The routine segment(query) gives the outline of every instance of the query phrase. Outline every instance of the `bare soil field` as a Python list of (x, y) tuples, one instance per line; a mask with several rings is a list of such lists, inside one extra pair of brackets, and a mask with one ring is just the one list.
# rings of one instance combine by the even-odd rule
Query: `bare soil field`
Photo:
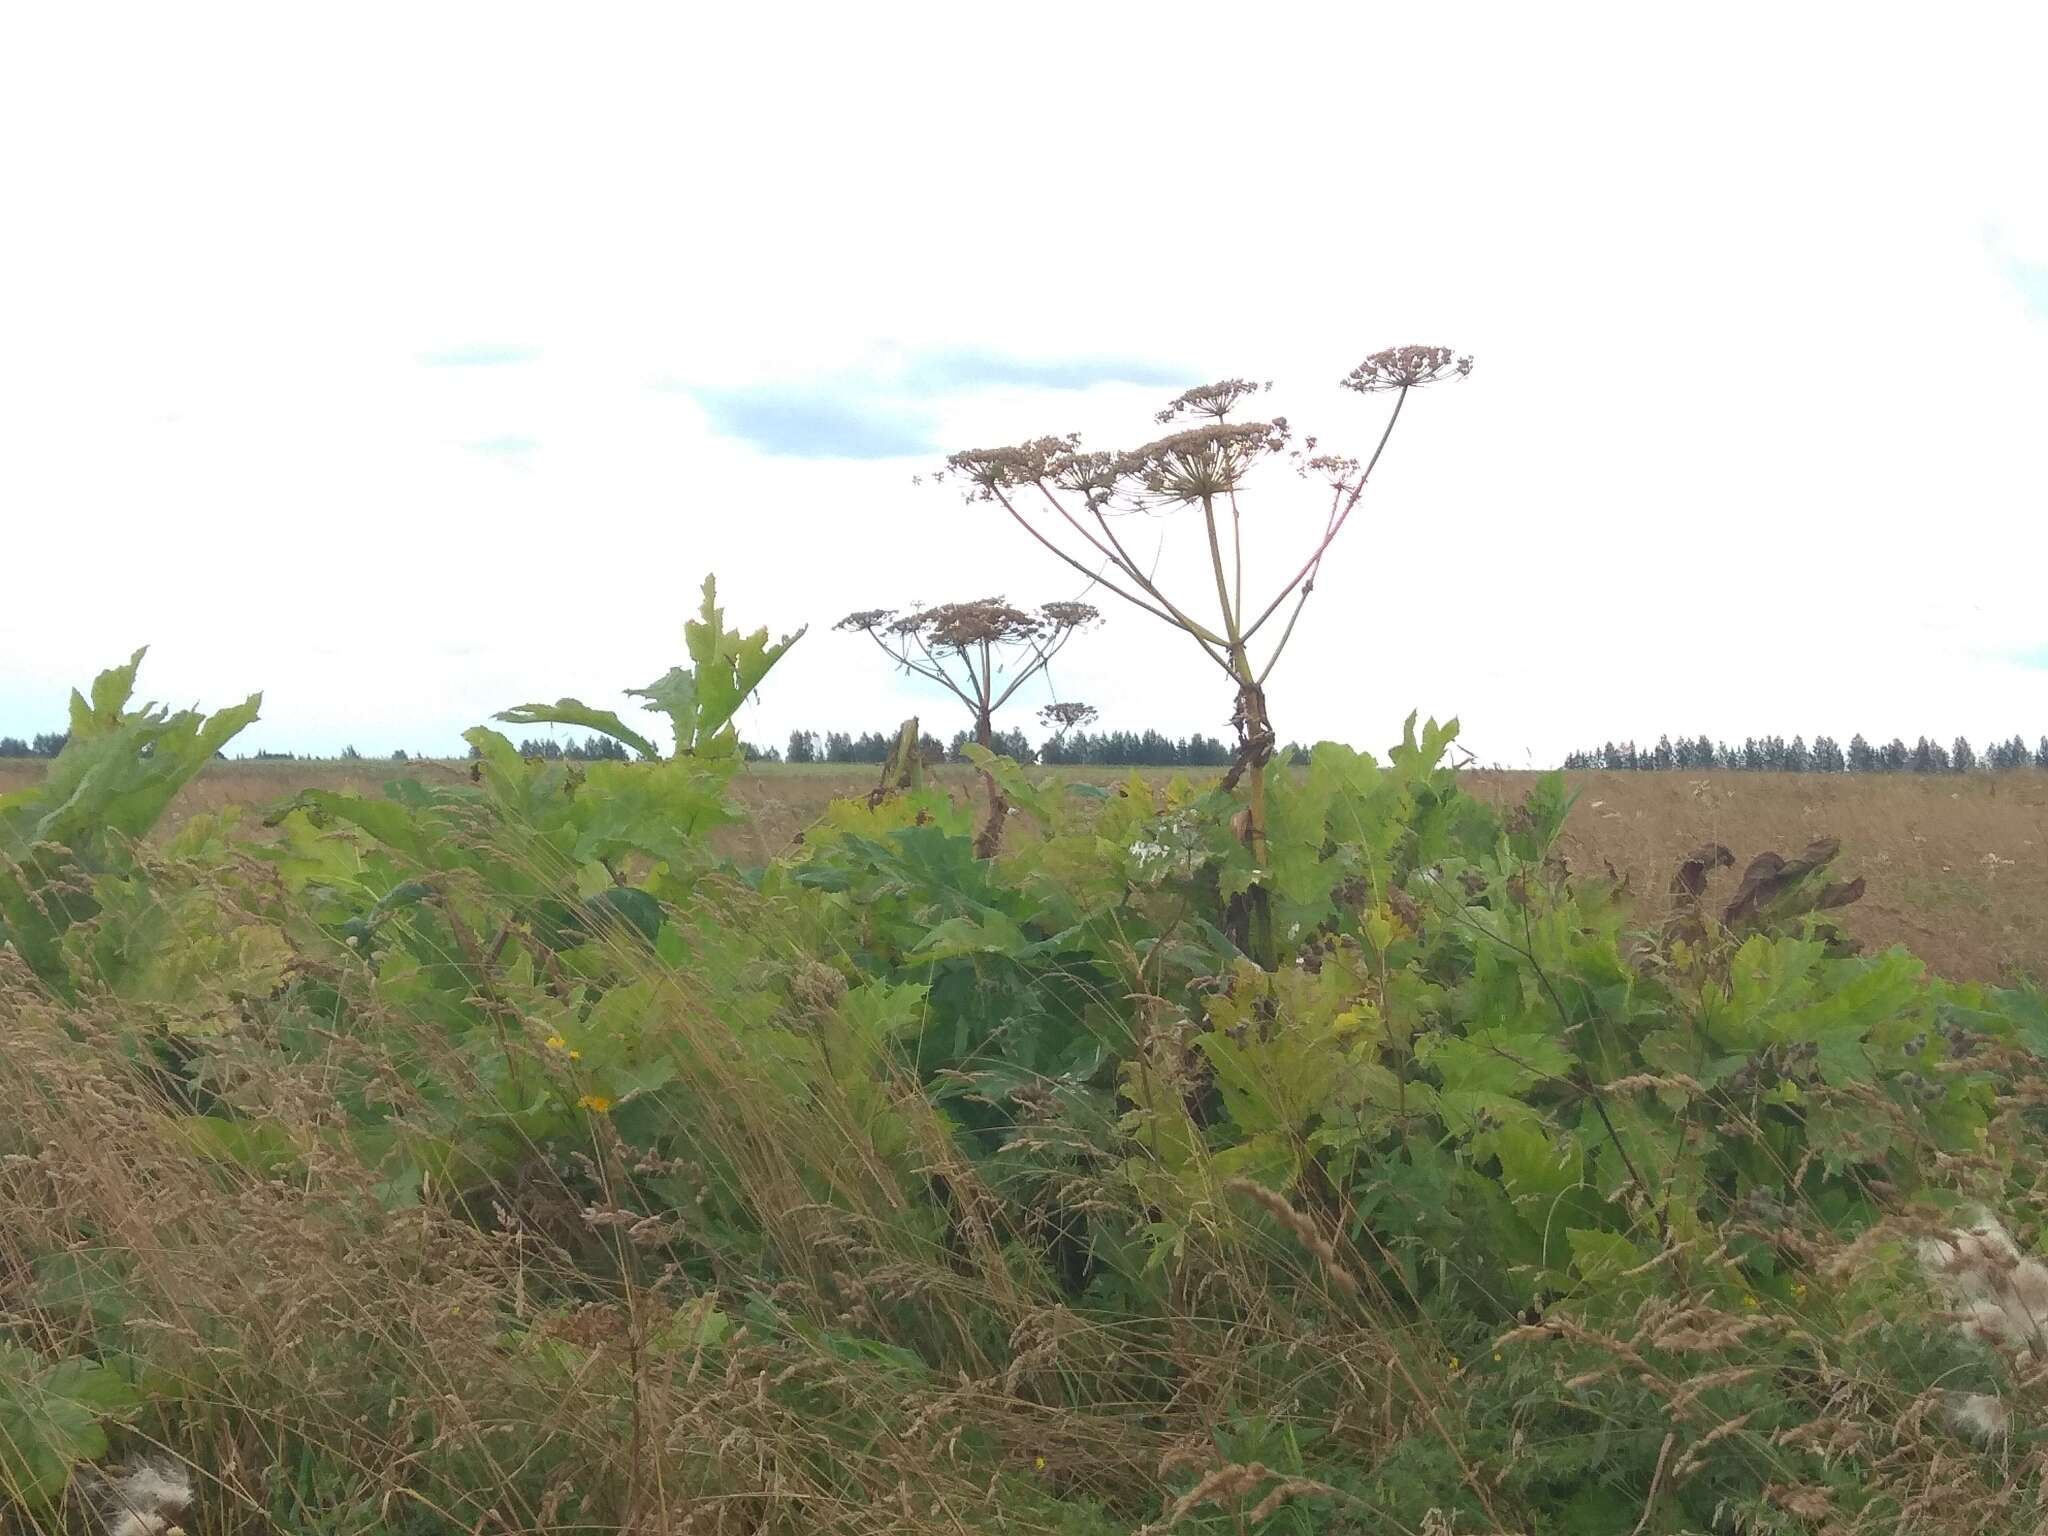
[[(1705, 842), (1723, 843), (1741, 864), (1766, 849), (1791, 855), (1823, 835), (1842, 840), (1841, 872), (1867, 878), (1866, 898), (1843, 915), (1843, 926), (1870, 948), (1904, 944), (1947, 977), (1991, 981), (2048, 976), (2048, 774), (2024, 771), (2009, 774), (1824, 776), (1723, 773), (1575, 773), (1567, 776), (1579, 797), (1566, 831), (1566, 855), (1577, 871), (1624, 875), (1641, 898), (1646, 921), (1662, 913), (1671, 874), (1680, 857)], [(455, 779), (466, 774), (465, 764), (360, 762), (224, 762), (189, 785), (161, 827), (168, 831), (186, 816), (232, 804), (265, 808), (309, 786), (372, 793), (398, 774)], [(756, 765), (745, 772), (737, 787), (751, 819), (720, 834), (725, 850), (742, 859), (762, 858), (786, 846), (833, 798), (870, 789), (876, 770), (870, 767)], [(1527, 790), (1531, 774), (1477, 771), (1465, 775), (1467, 790), (1496, 804), (1511, 804)], [(40, 763), (0, 762), (0, 793), (23, 787), (41, 775)], [(1104, 769), (1047, 769), (1096, 783), (1120, 780), (1128, 771)], [(975, 790), (972, 770), (949, 766), (938, 773), (962, 795)], [(1172, 770), (1141, 770), (1147, 780), (1164, 780)]]

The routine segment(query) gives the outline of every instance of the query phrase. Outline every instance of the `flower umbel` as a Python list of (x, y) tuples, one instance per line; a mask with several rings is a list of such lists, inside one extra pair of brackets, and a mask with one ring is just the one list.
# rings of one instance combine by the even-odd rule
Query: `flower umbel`
[(1227, 495), (1237, 489), (1252, 466), (1264, 455), (1284, 450), (1290, 433), (1284, 418), (1269, 422), (1221, 423), (1190, 429), (1149, 443), (1120, 456), (1113, 466), (1126, 496), (1136, 504), (1192, 503)]
[(1174, 399), (1168, 406), (1156, 414), (1154, 419), (1161, 424), (1168, 424), (1183, 416), (1196, 416), (1221, 421), (1239, 401), (1256, 393), (1262, 388), (1271, 389), (1271, 383), (1263, 385), (1240, 379), (1228, 379), (1190, 389)]
[(1474, 363), (1470, 355), (1456, 356), (1450, 348), (1412, 345), (1387, 349), (1373, 354), (1349, 373), (1342, 382), (1343, 387), (1362, 393), (1418, 387), (1447, 378), (1468, 376)]
[(851, 632), (868, 632), (880, 627), (895, 616), (895, 610), (887, 609), (858, 610), (847, 615), (833, 627), (837, 630)]
[(1047, 436), (1014, 446), (962, 451), (948, 457), (945, 471), (961, 476), (977, 487), (983, 500), (993, 496), (996, 490), (1028, 485), (1051, 478), (1077, 448), (1079, 437), (1071, 434), (1063, 437)]

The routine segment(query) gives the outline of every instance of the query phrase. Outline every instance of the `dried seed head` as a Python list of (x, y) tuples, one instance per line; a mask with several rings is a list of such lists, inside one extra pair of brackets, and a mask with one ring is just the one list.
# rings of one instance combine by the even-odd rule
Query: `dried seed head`
[(1154, 417), (1158, 423), (1167, 424), (1183, 416), (1204, 417), (1220, 422), (1240, 400), (1255, 394), (1262, 388), (1271, 389), (1270, 383), (1263, 385), (1239, 379), (1229, 379), (1191, 389), (1180, 395)]
[(1188, 503), (1226, 494), (1238, 488), (1250, 468), (1263, 456), (1285, 450), (1290, 432), (1284, 418), (1268, 422), (1218, 423), (1173, 434), (1119, 456), (1113, 468), (1129, 499), (1140, 505)]
[(917, 628), (927, 643), (941, 650), (960, 651), (972, 646), (1009, 644), (1037, 640), (1046, 626), (1042, 617), (1011, 606), (998, 596), (987, 599), (935, 606), (916, 615)]
[(1078, 602), (1058, 601), (1042, 605), (1040, 612), (1050, 627), (1056, 630), (1080, 628), (1095, 622), (1100, 618), (1100, 611), (1092, 605)]
[(1359, 471), (1360, 461), (1354, 457), (1341, 455), (1324, 454), (1297, 459), (1297, 471), (1304, 479), (1314, 476), (1324, 480), (1333, 487), (1346, 486)]
[(1424, 346), (1407, 346), (1387, 349), (1370, 356), (1341, 381), (1343, 387), (1362, 393), (1417, 387), (1452, 377), (1464, 377), (1471, 372), (1473, 360), (1470, 356), (1455, 356), (1449, 348)]
[(1047, 436), (1014, 446), (962, 451), (949, 456), (945, 470), (968, 480), (984, 500), (992, 497), (997, 491), (1050, 480), (1077, 449), (1079, 435), (1071, 434), (1063, 437)]
[(1094, 706), (1078, 702), (1056, 702), (1040, 707), (1039, 718), (1043, 724), (1062, 733), (1091, 724), (1099, 717), (1099, 712)]
[(1056, 487), (1080, 494), (1092, 506), (1101, 506), (1112, 498), (1117, 484), (1117, 455), (1107, 452), (1073, 450), (1056, 463), (1050, 478)]
[(882, 609), (856, 611), (847, 615), (833, 627), (837, 630), (851, 632), (871, 632), (885, 624), (895, 616), (895, 610)]

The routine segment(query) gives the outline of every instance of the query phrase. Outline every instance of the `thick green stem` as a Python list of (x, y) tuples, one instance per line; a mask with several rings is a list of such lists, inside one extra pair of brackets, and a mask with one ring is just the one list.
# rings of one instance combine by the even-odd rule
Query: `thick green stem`
[(1267, 775), (1273, 739), (1264, 697), (1240, 645), (1235, 656), (1240, 684), (1237, 714), (1241, 757), (1248, 780), (1245, 836), (1258, 876), (1247, 891), (1246, 951), (1256, 964), (1266, 971), (1277, 971), (1279, 962), (1277, 938), (1265, 876), (1270, 863)]
[(1270, 861), (1265, 767), (1270, 754), (1271, 737), (1262, 690), (1247, 653), (1239, 612), (1226, 571), (1212, 497), (1203, 496), (1202, 504), (1216, 586), (1228, 645), (1229, 668), (1239, 687), (1235, 716), (1240, 739), (1239, 762), (1248, 779), (1244, 839), (1259, 875), (1245, 893), (1246, 919), (1242, 945), (1257, 965), (1270, 972), (1278, 969), (1277, 942), (1272, 920), (1270, 894), (1262, 879)]
[[(988, 802), (987, 819), (976, 839), (975, 856), (986, 859), (994, 857), (1000, 846), (1008, 809), (1008, 802), (993, 774), (984, 768), (982, 775)], [(985, 706), (976, 714), (976, 742), (986, 750), (993, 752), (992, 712)]]

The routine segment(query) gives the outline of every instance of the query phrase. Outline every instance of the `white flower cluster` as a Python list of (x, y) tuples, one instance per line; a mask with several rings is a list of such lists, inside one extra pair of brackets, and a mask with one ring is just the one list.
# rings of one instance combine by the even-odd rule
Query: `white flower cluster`
[(187, 1468), (169, 1457), (135, 1457), (114, 1470), (88, 1469), (79, 1478), (103, 1536), (184, 1536), (178, 1519), (192, 1507), (193, 1489)]
[[(1944, 1239), (1927, 1239), (1920, 1244), (1918, 1256), (1923, 1269), (1960, 1315), (1959, 1328), (2004, 1354), (2048, 1357), (2048, 1265), (2023, 1254), (1997, 1219), (1985, 1215)], [(1997, 1394), (1963, 1394), (1950, 1408), (1957, 1426), (1983, 1440), (2001, 1439), (2009, 1430), (2009, 1409)]]

